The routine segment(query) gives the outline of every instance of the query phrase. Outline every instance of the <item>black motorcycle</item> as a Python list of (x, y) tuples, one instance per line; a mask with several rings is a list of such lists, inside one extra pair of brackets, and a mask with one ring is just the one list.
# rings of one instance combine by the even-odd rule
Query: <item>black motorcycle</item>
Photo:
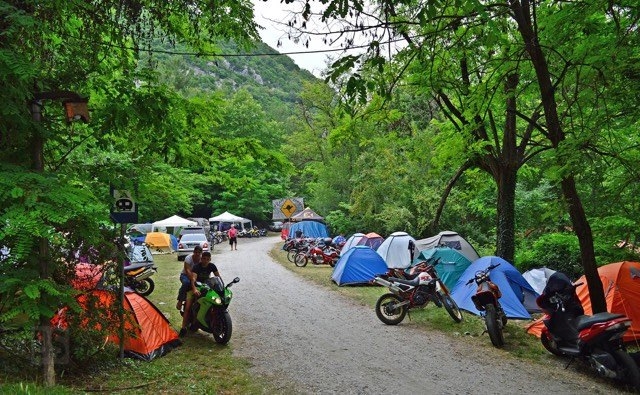
[(542, 345), (550, 352), (556, 355), (567, 357), (584, 361), (596, 371), (601, 376), (618, 380), (632, 387), (636, 392), (640, 392), (640, 370), (631, 356), (627, 353), (626, 348), (622, 340), (623, 335), (631, 325), (631, 320), (623, 314), (614, 314), (606, 312), (590, 315), (584, 315), (584, 311), (575, 290), (579, 284), (573, 284), (567, 276), (560, 272), (556, 272), (549, 279), (542, 295), (538, 297), (537, 303), (545, 313), (543, 320), (545, 327), (542, 331), (541, 338)]

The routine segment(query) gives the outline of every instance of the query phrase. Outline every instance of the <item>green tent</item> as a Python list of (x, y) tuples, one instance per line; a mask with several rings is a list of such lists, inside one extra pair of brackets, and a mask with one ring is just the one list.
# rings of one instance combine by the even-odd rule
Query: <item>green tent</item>
[(435, 267), (436, 271), (438, 275), (449, 289), (451, 290), (456, 283), (458, 279), (471, 263), (468, 259), (457, 250), (447, 247), (438, 247), (421, 251), (419, 255), (415, 258), (412, 264), (413, 265), (421, 261), (429, 260), (434, 261), (438, 258), (440, 258), (440, 262)]

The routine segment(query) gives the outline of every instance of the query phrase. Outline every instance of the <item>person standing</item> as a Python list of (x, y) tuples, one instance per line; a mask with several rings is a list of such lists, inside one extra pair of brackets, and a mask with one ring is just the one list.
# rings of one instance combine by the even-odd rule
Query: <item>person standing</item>
[(235, 227), (236, 226), (232, 224), (229, 230), (228, 231), (229, 242), (231, 250), (237, 250), (237, 235), (238, 233)]

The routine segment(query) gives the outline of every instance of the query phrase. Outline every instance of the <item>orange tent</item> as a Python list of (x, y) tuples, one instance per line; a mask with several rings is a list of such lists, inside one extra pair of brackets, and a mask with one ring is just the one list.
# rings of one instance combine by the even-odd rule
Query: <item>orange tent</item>
[[(632, 319), (632, 325), (628, 331), (624, 334), (623, 339), (626, 342), (640, 340), (640, 262), (632, 262), (626, 261), (622, 262), (612, 263), (598, 268), (598, 272), (603, 285), (608, 312), (623, 314)], [(585, 311), (585, 314), (593, 314), (587, 285), (585, 276), (582, 276), (576, 283), (584, 283), (576, 289), (577, 294)], [(544, 324), (541, 320), (537, 320), (527, 328), (527, 332), (539, 337)]]
[[(171, 327), (169, 322), (165, 316), (146, 298), (134, 292), (125, 292), (125, 297), (124, 302), (126, 311), (130, 313), (130, 319), (126, 321), (125, 328), (126, 332), (124, 346), (125, 355), (129, 357), (140, 359), (148, 361), (165, 354), (181, 344), (176, 331)], [(110, 336), (109, 339), (117, 343), (119, 339), (115, 336)]]
[[(146, 298), (134, 292), (124, 292), (125, 325), (124, 348), (125, 356), (149, 361), (165, 354), (181, 344), (178, 334), (171, 326), (166, 317)], [(95, 324), (99, 328), (106, 328), (109, 334), (107, 339), (115, 344), (119, 344), (116, 306), (115, 305), (117, 294), (105, 289), (97, 289), (102, 272), (101, 266), (82, 264), (76, 266), (76, 277), (72, 281), (74, 288), (85, 291), (75, 297), (84, 310), (103, 309), (106, 315), (102, 322)], [(59, 310), (52, 320), (52, 326), (65, 329), (68, 325), (65, 315), (70, 313), (66, 307)], [(88, 320), (84, 318), (83, 325), (91, 325)], [(102, 327), (104, 323), (108, 327)]]

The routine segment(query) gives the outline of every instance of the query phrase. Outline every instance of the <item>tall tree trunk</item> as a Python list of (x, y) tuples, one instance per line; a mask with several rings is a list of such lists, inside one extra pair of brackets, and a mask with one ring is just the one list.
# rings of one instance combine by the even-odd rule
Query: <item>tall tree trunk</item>
[(496, 255), (501, 257), (507, 261), (514, 262), (515, 248), (515, 196), (517, 177), (517, 168), (509, 167), (503, 167), (500, 172), (497, 179), (498, 188), (497, 211), (497, 226)]
[[(41, 358), (43, 369), (44, 386), (55, 386), (55, 364), (52, 340), (52, 328), (50, 318), (41, 315), (39, 322), (39, 330), (42, 342)], [(44, 147), (44, 139), (41, 134), (41, 130), (34, 130), (32, 140), (32, 167), (35, 172), (44, 172), (44, 167), (43, 153)], [(47, 238), (41, 237), (39, 241), (39, 248), (38, 252), (39, 260), (39, 273), (41, 279), (50, 279), (49, 256), (49, 247)], [(35, 101), (31, 103), (31, 112), (33, 121), (38, 123), (42, 121), (41, 106), (40, 102)]]
[[(531, 6), (528, 0), (514, 0), (509, 3), (527, 52), (531, 58), (531, 62), (535, 70), (538, 84), (540, 90), (548, 136), (554, 148), (558, 148), (560, 144), (566, 138), (559, 120), (552, 81), (547, 62), (534, 29), (530, 12)], [(564, 198), (567, 204), (574, 231), (579, 240), (582, 264), (586, 278), (593, 310), (594, 313), (606, 311), (606, 305), (602, 283), (598, 274), (591, 230), (575, 184), (575, 180), (572, 174), (563, 177), (561, 184)]]

